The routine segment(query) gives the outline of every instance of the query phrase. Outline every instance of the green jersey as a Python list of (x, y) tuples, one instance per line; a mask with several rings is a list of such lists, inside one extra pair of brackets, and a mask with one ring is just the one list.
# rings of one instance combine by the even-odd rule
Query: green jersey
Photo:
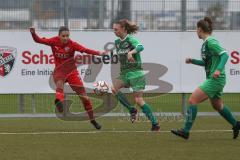
[[(210, 36), (204, 41), (204, 42), (201, 49), (201, 55), (203, 62), (204, 60), (205, 66), (205, 70), (207, 78), (211, 78), (216, 70), (218, 65), (220, 62), (220, 55), (224, 53), (226, 53), (226, 51), (222, 48), (220, 44), (214, 37)], [(221, 71), (220, 78), (224, 78), (226, 77), (225, 72), (225, 68)]]
[(115, 40), (116, 51), (118, 56), (119, 56), (120, 66), (121, 72), (125, 72), (124, 73), (131, 71), (137, 71), (142, 70), (142, 65), (140, 53), (139, 50), (137, 53), (133, 54), (133, 59), (134, 57), (135, 62), (132, 62), (128, 61), (128, 57), (127, 55), (130, 51), (134, 49), (140, 45), (142, 46), (138, 40), (132, 36), (131, 35), (127, 35), (124, 39), (119, 39)]

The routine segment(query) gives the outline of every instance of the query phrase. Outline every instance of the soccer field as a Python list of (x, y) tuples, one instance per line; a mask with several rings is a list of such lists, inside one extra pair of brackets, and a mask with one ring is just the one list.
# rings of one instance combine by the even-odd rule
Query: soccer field
[[(240, 160), (240, 10), (240, 0), (0, 0), (0, 143), (0, 160)], [(203, 102), (197, 103), (206, 97), (213, 97)], [(222, 100), (216, 99), (219, 95)], [(234, 130), (234, 140), (232, 126)]]
[[(86, 121), (65, 121), (55, 118), (0, 118), (0, 146), (1, 159), (8, 159), (29, 160), (35, 159), (48, 160), (56, 159), (63, 160), (68, 159), (72, 160), (79, 159), (110, 160), (114, 159), (119, 160), (124, 160), (129, 159), (133, 160), (160, 159), (184, 159), (182, 160), (203, 159), (239, 159), (239, 153), (240, 139), (234, 140), (233, 141), (231, 127), (225, 120), (219, 116), (210, 117), (204, 116), (198, 117), (194, 126), (189, 140), (183, 140), (171, 134), (169, 129), (182, 127), (183, 121), (182, 117), (173, 117), (173, 114), (168, 117), (159, 117), (162, 131), (155, 133), (150, 132), (150, 124), (141, 116), (138, 122), (131, 124), (128, 117), (104, 117), (97, 119), (103, 126), (102, 131), (97, 131)], [(154, 112), (181, 112), (181, 94), (166, 94), (164, 95), (145, 95), (146, 101), (152, 105)], [(40, 95), (35, 95), (35, 101), (36, 113), (54, 113), (54, 95)], [(1, 113), (18, 113), (18, 95), (0, 95)], [(224, 94), (223, 98), (225, 103), (229, 105), (232, 111), (239, 112), (240, 94)], [(83, 111), (81, 104), (76, 96), (72, 95), (67, 97), (76, 101), (70, 110), (74, 112)], [(25, 113), (31, 113), (32, 95), (25, 95)], [(199, 112), (210, 112), (214, 111), (207, 101), (199, 105)], [(101, 97), (92, 97), (93, 106), (102, 101)], [(122, 111), (121, 106), (117, 106), (112, 112), (118, 112)], [(132, 96), (128, 96), (130, 101)]]
[(182, 126), (183, 121), (180, 119), (176, 121), (161, 121), (161, 132), (149, 132), (150, 127), (150, 123), (139, 121), (133, 124), (126, 120), (120, 117), (113, 118), (107, 117), (98, 119), (103, 127), (101, 131), (97, 131), (87, 122), (68, 122), (53, 118), (22, 118), (24, 119), (9, 118), (0, 120), (0, 146), (1, 159), (35, 160), (50, 160), (54, 159), (63, 160), (67, 159), (72, 160), (78, 159), (101, 160), (124, 160), (129, 159), (133, 160), (160, 159), (174, 159), (190, 160), (195, 159), (199, 160), (206, 159), (216, 159), (221, 160), (230, 159), (235, 160), (239, 159), (239, 153), (240, 139), (234, 140), (232, 138), (231, 126), (220, 117), (198, 117), (194, 126), (189, 140), (183, 140), (171, 134), (170, 129)]

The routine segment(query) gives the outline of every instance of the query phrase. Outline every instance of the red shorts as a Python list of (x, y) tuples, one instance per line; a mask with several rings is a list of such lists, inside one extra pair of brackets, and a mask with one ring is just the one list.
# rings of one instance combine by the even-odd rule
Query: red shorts
[(54, 71), (53, 78), (56, 85), (57, 81), (61, 80), (65, 83), (68, 82), (73, 91), (75, 91), (77, 94), (86, 95), (86, 93), (81, 78), (77, 69), (74, 70), (69, 73), (66, 73), (59, 71), (61, 70), (56, 71), (58, 72)]

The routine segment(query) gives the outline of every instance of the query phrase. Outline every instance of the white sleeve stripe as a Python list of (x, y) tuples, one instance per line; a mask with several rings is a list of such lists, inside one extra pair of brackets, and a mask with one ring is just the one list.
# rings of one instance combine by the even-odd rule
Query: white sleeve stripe
[(141, 44), (139, 44), (135, 47), (137, 48), (139, 46), (144, 46)]
[(221, 52), (218, 54), (221, 55), (226, 52), (225, 50)]

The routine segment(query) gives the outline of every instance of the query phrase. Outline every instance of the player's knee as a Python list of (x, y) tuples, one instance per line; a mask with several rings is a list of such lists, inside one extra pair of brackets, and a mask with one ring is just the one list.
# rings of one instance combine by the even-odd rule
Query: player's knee
[(81, 96), (79, 95), (84, 96), (86, 95), (86, 93), (85, 88), (81, 85), (71, 85), (72, 90), (78, 95)]
[(215, 110), (219, 112), (220, 111), (223, 109), (223, 105), (221, 104), (212, 104), (212, 106)]
[(56, 88), (61, 89), (65, 88), (64, 87), (64, 85), (63, 81), (57, 81), (56, 84)]
[(217, 112), (221, 111), (221, 108), (216, 106), (213, 106), (214, 110), (219, 111)]
[(190, 97), (188, 100), (188, 104), (192, 105), (196, 105), (197, 103), (197, 101), (195, 99)]
[(119, 91), (113, 86), (111, 86), (112, 93), (115, 94)]
[(88, 96), (84, 95), (79, 95), (80, 99), (84, 102), (89, 102), (90, 100), (90, 98)]
[(58, 89), (62, 89), (63, 91), (64, 86), (60, 84), (58, 85), (56, 85), (57, 90)]
[(135, 97), (135, 101), (138, 106), (141, 106), (145, 103), (142, 97)]
[(80, 88), (75, 90), (74, 90), (77, 95), (82, 96), (86, 96), (86, 92), (84, 88)]

